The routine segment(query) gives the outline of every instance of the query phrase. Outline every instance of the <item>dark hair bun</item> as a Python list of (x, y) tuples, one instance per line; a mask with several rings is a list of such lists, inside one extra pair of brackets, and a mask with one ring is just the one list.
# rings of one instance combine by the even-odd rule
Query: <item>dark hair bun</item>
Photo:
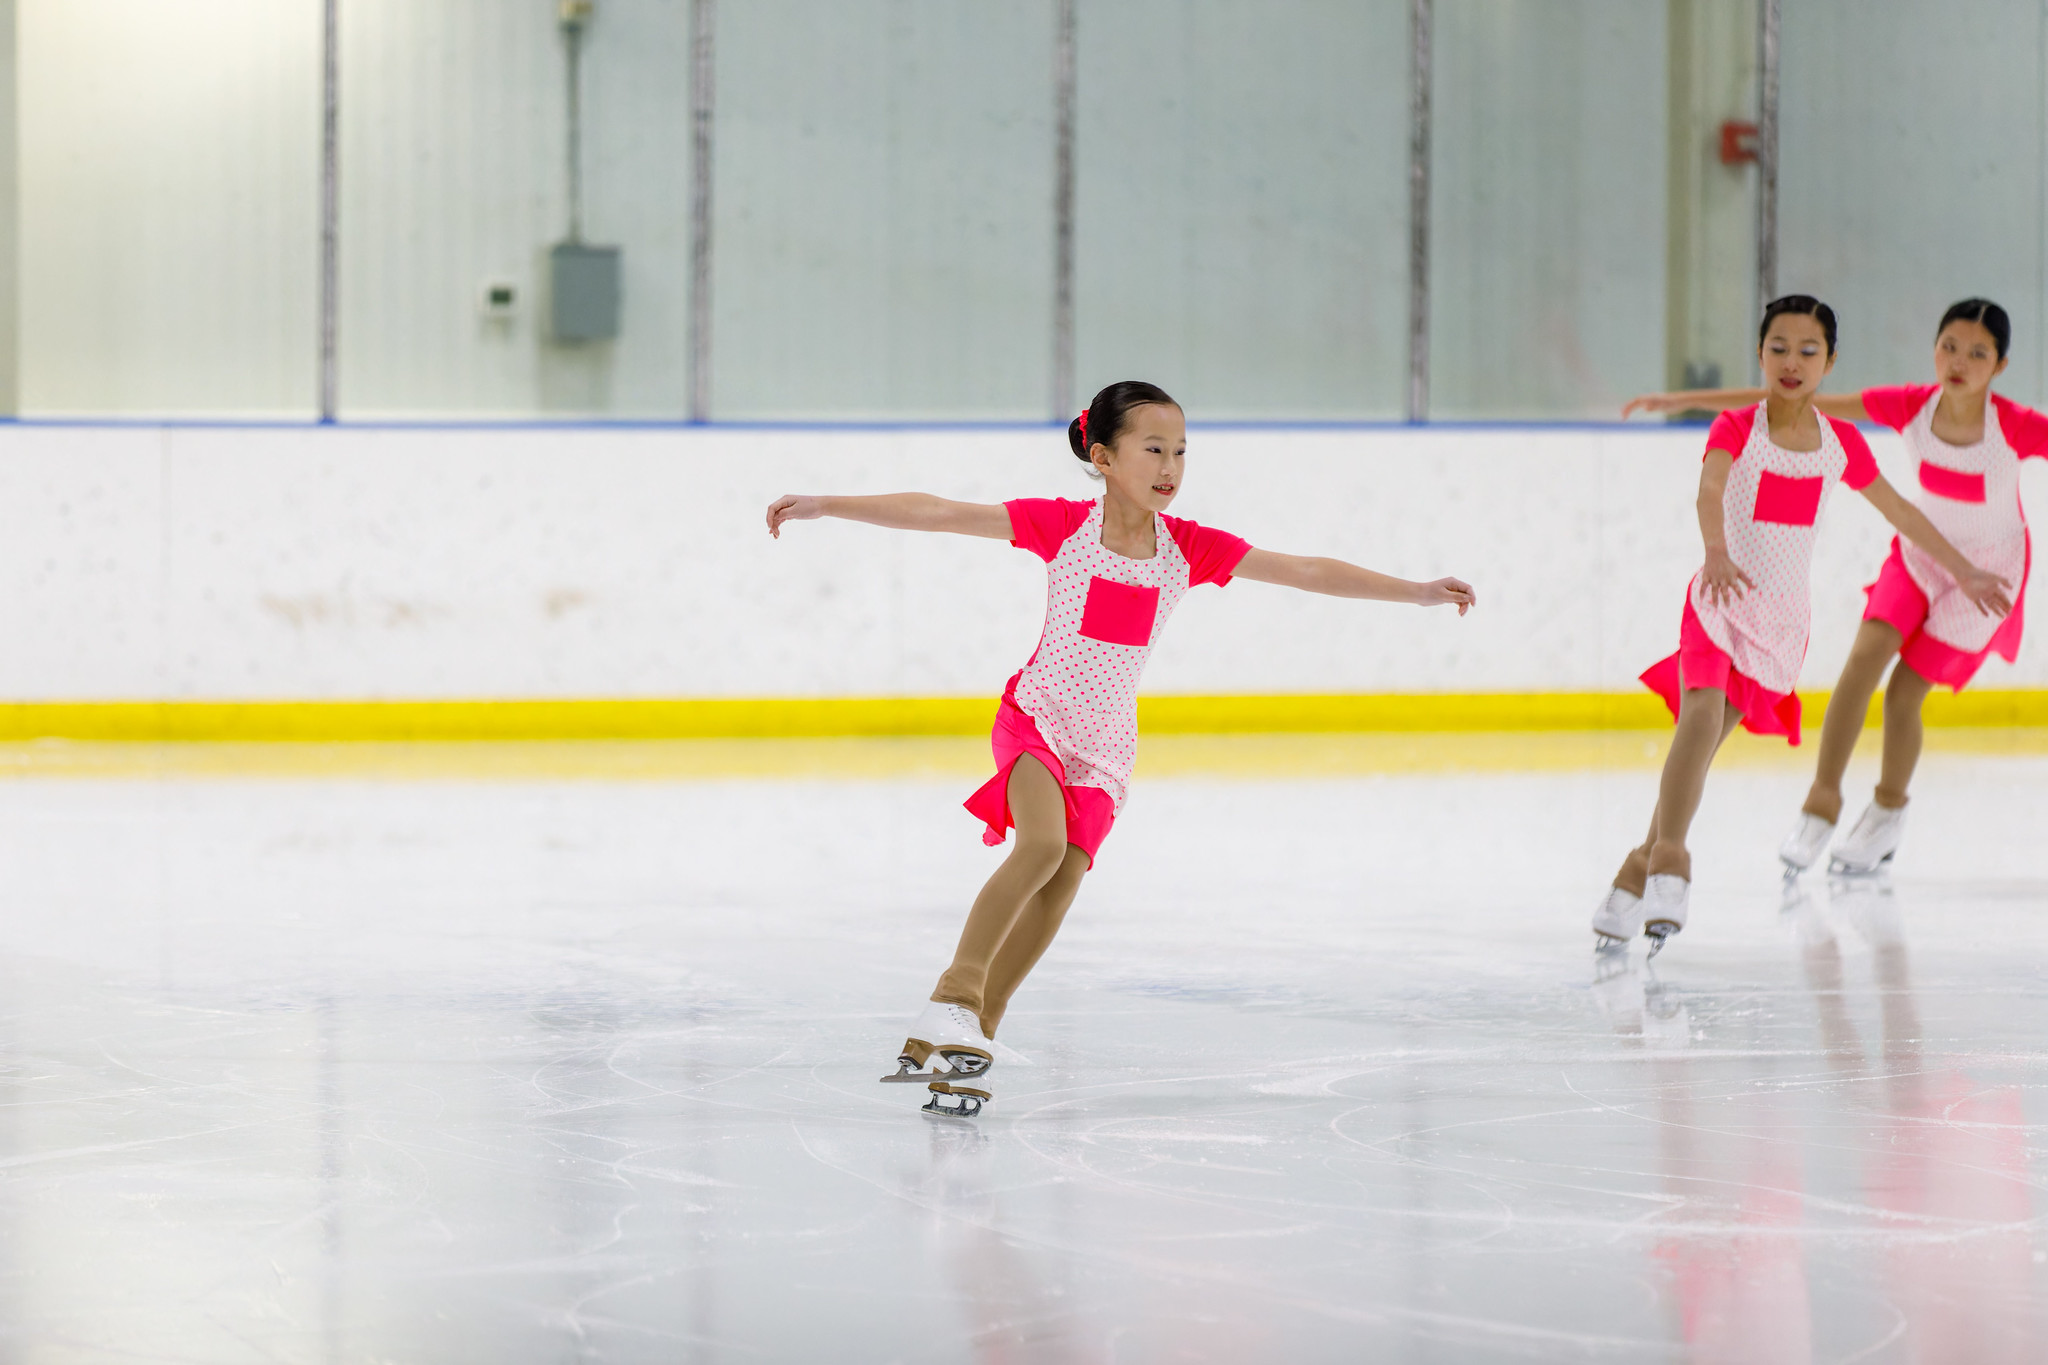
[(1074, 454), (1085, 463), (1091, 463), (1086, 444), (1083, 437), (1083, 421), (1078, 417), (1069, 424), (1067, 434), (1070, 447)]
[(1162, 388), (1144, 381), (1120, 381), (1104, 388), (1096, 395), (1083, 414), (1068, 426), (1069, 447), (1078, 458), (1092, 467), (1089, 450), (1096, 444), (1113, 446), (1128, 424), (1129, 415), (1135, 408), (1152, 405), (1180, 406)]

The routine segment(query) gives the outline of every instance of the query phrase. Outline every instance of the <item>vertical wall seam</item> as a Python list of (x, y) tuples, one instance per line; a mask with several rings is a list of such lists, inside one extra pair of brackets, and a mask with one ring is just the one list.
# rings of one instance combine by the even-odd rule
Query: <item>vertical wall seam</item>
[(692, 173), (690, 211), (690, 291), (687, 346), (688, 419), (699, 424), (710, 420), (712, 244), (712, 210), (715, 92), (715, 0), (694, 0), (692, 13), (691, 64)]
[(1409, 203), (1409, 361), (1407, 418), (1412, 423), (1426, 422), (1429, 408), (1429, 312), (1432, 50), (1433, 0), (1411, 0), (1411, 17)]
[(338, 0), (323, 0), (321, 164), (318, 395), (318, 417), (323, 424), (336, 421), (338, 401), (338, 366), (337, 339), (339, 239), (338, 228)]
[(1076, 0), (1055, 0), (1056, 25), (1054, 51), (1055, 117), (1054, 268), (1052, 374), (1051, 397), (1053, 418), (1057, 422), (1069, 421), (1075, 409), (1074, 292), (1075, 258), (1074, 224), (1075, 204), (1075, 152), (1077, 84), (1076, 55)]
[(1758, 186), (1757, 257), (1758, 317), (1768, 302), (1777, 296), (1777, 213), (1779, 154), (1779, 62), (1780, 0), (1759, 0), (1758, 47), (1758, 86), (1759, 96), (1757, 146)]

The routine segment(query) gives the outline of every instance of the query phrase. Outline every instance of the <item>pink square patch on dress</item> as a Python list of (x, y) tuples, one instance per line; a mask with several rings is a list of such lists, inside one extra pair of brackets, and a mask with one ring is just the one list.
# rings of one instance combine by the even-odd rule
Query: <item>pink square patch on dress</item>
[(1809, 526), (1815, 523), (1825, 484), (1823, 477), (1789, 478), (1765, 469), (1760, 476), (1753, 515), (1756, 522)]
[(1155, 587), (1137, 587), (1096, 576), (1091, 579), (1079, 631), (1082, 636), (1107, 643), (1130, 646), (1144, 646), (1150, 643), (1159, 601), (1159, 589)]
[(1985, 477), (1981, 474), (1960, 471), (1924, 460), (1919, 465), (1919, 481), (1924, 489), (1941, 497), (1962, 502), (1982, 503), (1986, 501)]

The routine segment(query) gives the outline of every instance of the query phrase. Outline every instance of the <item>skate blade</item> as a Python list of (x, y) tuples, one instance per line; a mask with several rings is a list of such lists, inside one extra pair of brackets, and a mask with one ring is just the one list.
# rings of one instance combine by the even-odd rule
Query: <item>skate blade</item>
[(1611, 935), (1599, 930), (1594, 930), (1594, 952), (1599, 955), (1625, 954), (1632, 940)]
[(1652, 941), (1645, 961), (1654, 959), (1664, 948), (1669, 940), (1681, 931), (1679, 926), (1664, 924), (1657, 928), (1646, 927), (1645, 934)]
[[(920, 1111), (934, 1118), (964, 1120), (977, 1118), (981, 1114), (983, 1104), (992, 1097), (988, 1092), (941, 1082), (930, 1084), (931, 1098)], [(944, 1102), (948, 1097), (956, 1102), (949, 1105)]]

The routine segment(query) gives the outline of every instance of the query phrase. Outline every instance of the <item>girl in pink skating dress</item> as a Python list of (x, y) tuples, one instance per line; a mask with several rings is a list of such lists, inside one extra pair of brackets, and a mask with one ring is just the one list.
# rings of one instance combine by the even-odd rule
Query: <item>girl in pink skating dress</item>
[(1303, 558), (1254, 549), (1237, 537), (1164, 515), (1182, 485), (1186, 424), (1180, 407), (1157, 386), (1127, 380), (1104, 389), (1068, 430), (1070, 448), (1105, 485), (1094, 502), (1026, 498), (1000, 505), (963, 504), (917, 493), (862, 497), (784, 496), (769, 506), (766, 520), (772, 536), (790, 521), (834, 516), (900, 529), (943, 531), (1007, 540), (1046, 561), (1050, 591), (1039, 649), (1006, 688), (991, 736), (997, 771), (966, 803), (995, 845), (1016, 829), (1016, 846), (975, 898), (954, 957), (902, 1047), (896, 1080), (927, 1085), (933, 1114), (972, 1117), (989, 1097), (990, 1041), (1017, 987), (1046, 950), (1127, 797), (1136, 751), (1136, 690), (1144, 664), (1174, 608), (1190, 587), (1239, 577), (1343, 597), (1457, 606), (1460, 616), (1475, 602), (1471, 586), (1451, 577), (1418, 584), (1331, 559)]
[(1814, 393), (1835, 359), (1836, 323), (1831, 308), (1808, 295), (1778, 298), (1764, 310), (1758, 355), (1769, 390), (1753, 410), (1724, 413), (1709, 431), (1697, 503), (1706, 561), (1691, 583), (1681, 625), (1679, 651), (1642, 674), (1644, 683), (1664, 697), (1678, 722), (1646, 841), (1628, 855), (1592, 921), (1598, 947), (1624, 945), (1640, 931), (1654, 938), (1653, 953), (1687, 921), (1691, 864), (1685, 841), (1714, 755), (1738, 723), (1755, 732), (1799, 741), (1800, 709), (1794, 688), (1806, 651), (1810, 621), (1810, 562), (1819, 516), (1837, 482), (1858, 490), (1908, 539), (1946, 569), (1973, 601), (2000, 602), (2000, 578), (1965, 559), (1920, 510), (1904, 500), (1879, 474), (1866, 442), (1852, 424), (1824, 416), (1814, 408)]
[[(2012, 326), (2004, 309), (1985, 299), (1968, 299), (1949, 307), (1938, 328), (1934, 355), (1938, 384), (1869, 388), (1856, 395), (1815, 397), (1819, 411), (1846, 420), (1875, 420), (1902, 433), (1920, 493), (1914, 503), (1965, 556), (2016, 590), (1976, 600), (1936, 557), (1918, 545), (1896, 537), (1876, 581), (1868, 586), (1862, 625), (1829, 703), (1821, 734), (1815, 780), (1779, 858), (1793, 877), (1817, 861), (1836, 827), (1843, 804), (1841, 784), (1875, 691), (1895, 656), (1898, 661), (1885, 692), (1882, 774), (1871, 804), (1833, 851), (1832, 868), (1843, 873), (1874, 872), (1894, 856), (1902, 839), (1907, 790), (1923, 744), (1922, 706), (1936, 685), (1960, 692), (1992, 653), (2015, 660), (2023, 629), (2023, 595), (2031, 563), (2030, 537), (2019, 498), (2019, 461), (2048, 454), (2048, 416), (1988, 392), (1991, 382), (2006, 366)], [(1634, 401), (1625, 411), (1723, 407), (1748, 402), (1761, 391), (1724, 390), (1660, 395)]]

